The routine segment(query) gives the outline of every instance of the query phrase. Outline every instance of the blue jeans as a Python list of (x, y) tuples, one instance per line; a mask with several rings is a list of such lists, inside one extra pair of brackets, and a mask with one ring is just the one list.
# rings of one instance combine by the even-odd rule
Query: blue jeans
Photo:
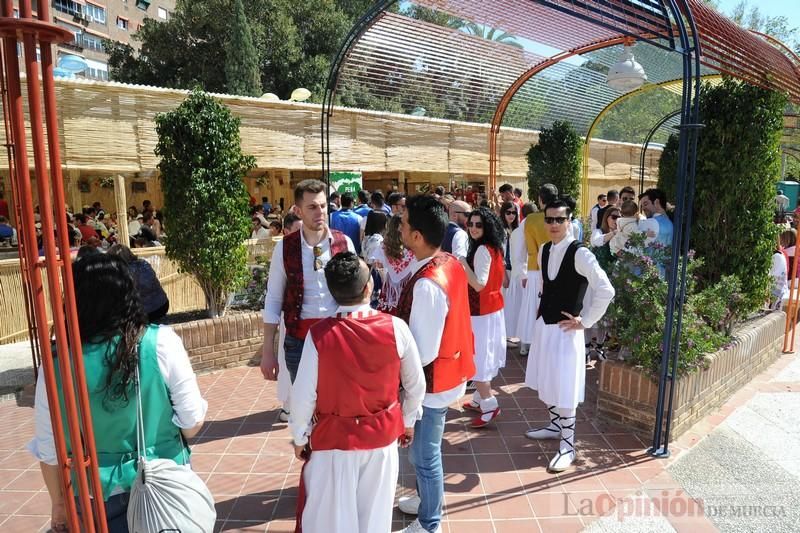
[(294, 383), (299, 367), (304, 344), (304, 339), (299, 339), (287, 334), (284, 339), (285, 360), (287, 368), (289, 372), (291, 382)]
[(417, 490), (421, 500), (418, 513), (418, 519), (423, 528), (430, 532), (434, 531), (438, 528), (441, 521), (444, 491), (441, 446), (446, 415), (448, 408), (431, 408), (423, 406), (423, 414), (421, 420), (417, 421), (415, 425), (414, 439), (411, 445), (409, 453), (409, 460), (415, 468), (417, 481)]

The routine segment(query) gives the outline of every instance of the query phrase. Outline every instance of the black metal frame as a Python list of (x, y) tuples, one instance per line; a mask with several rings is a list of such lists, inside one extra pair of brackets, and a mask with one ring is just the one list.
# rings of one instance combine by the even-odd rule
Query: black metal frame
[[(558, 10), (575, 17), (669, 50), (681, 54), (683, 61), (681, 119), (677, 177), (678, 182), (671, 259), (672, 268), (667, 269), (668, 287), (662, 358), (653, 442), (649, 451), (653, 456), (664, 457), (669, 455), (668, 445), (672, 416), (674, 387), (670, 387), (668, 400), (666, 383), (674, 381), (680, 349), (680, 341), (683, 315), (681, 302), (686, 298), (686, 270), (694, 195), (698, 130), (703, 126), (699, 124), (700, 58), (701, 53), (699, 38), (688, 0), (646, 0), (647, 6), (658, 10), (664, 18), (663, 31), (659, 36), (667, 40), (668, 44), (644, 37), (629, 28), (637, 28), (637, 10), (643, 15), (645, 10), (642, 4), (626, 0), (591, 2), (575, 0), (571, 4), (583, 9), (582, 13), (573, 11), (557, 0), (526, 0)], [(333, 103), (341, 69), (350, 51), (363, 33), (369, 29), (396, 0), (377, 0), (351, 29), (332, 63), (322, 107), (321, 134), (322, 173), (330, 189), (330, 121), (333, 111)], [(681, 268), (673, 268), (680, 263)]]
[(642, 145), (640, 157), (639, 186), (639, 194), (643, 194), (644, 190), (645, 166), (646, 158), (646, 154), (653, 137), (660, 128), (669, 120), (681, 114), (681, 110), (679, 109), (667, 115), (657, 122), (648, 133)]

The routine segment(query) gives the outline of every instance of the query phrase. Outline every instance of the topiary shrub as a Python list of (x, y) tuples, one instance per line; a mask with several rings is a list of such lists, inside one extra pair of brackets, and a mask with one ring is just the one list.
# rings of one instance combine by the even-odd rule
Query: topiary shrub
[(568, 121), (555, 121), (550, 128), (542, 128), (537, 145), (532, 145), (527, 154), (529, 168), (528, 175), (529, 196), (531, 200), (536, 200), (540, 186), (546, 183), (551, 183), (557, 186), (559, 193), (572, 196), (580, 206), (582, 155), (583, 140)]
[(162, 158), (158, 165), (161, 175), (165, 211), (173, 231), (165, 239), (165, 254), (177, 263), (181, 271), (192, 275), (204, 291), (209, 317), (224, 316), (230, 292), (244, 283), (248, 278), (246, 240), (250, 233), (249, 197), (242, 177), (255, 166), (255, 157), (242, 154), (239, 130), (240, 121), (221, 103), (197, 88), (175, 110), (156, 115), (157, 145), (154, 153)]
[(717, 284), (726, 276), (735, 276), (741, 284), (742, 301), (736, 303), (739, 313), (747, 314), (761, 308), (767, 299), (771, 282), (769, 273), (772, 254), (777, 244), (777, 226), (772, 222), (775, 184), (780, 174), (780, 141), (783, 128), (783, 114), (787, 100), (784, 95), (725, 78), (719, 85), (703, 84), (700, 99), (700, 116), (705, 127), (701, 131), (698, 147), (694, 214), (690, 244), (705, 261), (697, 270), (701, 288)]
[(677, 166), (679, 143), (679, 137), (675, 134), (671, 134), (667, 140), (660, 158), (658, 166), (658, 178), (657, 187), (665, 192), (668, 199), (674, 201), (677, 194)]

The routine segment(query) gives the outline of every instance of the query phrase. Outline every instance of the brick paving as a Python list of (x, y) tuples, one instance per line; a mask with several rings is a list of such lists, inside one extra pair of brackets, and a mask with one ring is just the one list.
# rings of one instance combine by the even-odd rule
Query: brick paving
[[(471, 416), (451, 408), (444, 436), (445, 500), (444, 532), (495, 533), (548, 531), (580, 531), (601, 518), (630, 512), (637, 500), (683, 494), (666, 469), (672, 462), (710, 432), (757, 391), (779, 387), (769, 380), (791, 363), (795, 356), (787, 354), (717, 411), (700, 422), (670, 447), (674, 454), (667, 460), (653, 459), (646, 454), (647, 444), (622, 427), (595, 421), (597, 369), (587, 369), (587, 398), (579, 409), (576, 429), (579, 458), (574, 469), (556, 476), (545, 471), (557, 441), (532, 442), (523, 436), (525, 430), (548, 420), (547, 411), (534, 392), (522, 386), (525, 360), (510, 350), (508, 364), (494, 384), (503, 413), (494, 425), (478, 430), (467, 427)], [(300, 465), (292, 456), (286, 425), (279, 422), (274, 383), (264, 383), (257, 368), (241, 367), (200, 376), (200, 385), (209, 403), (208, 420), (200, 436), (193, 441), (192, 465), (206, 480), (217, 502), (219, 531), (292, 532)], [(50, 503), (35, 460), (23, 449), (33, 433), (32, 394), (30, 390), (15, 399), (0, 402), (0, 419), (4, 430), (0, 437), (0, 531), (6, 533), (48, 531)], [(714, 525), (702, 516), (656, 516), (676, 531), (715, 531)], [(412, 493), (413, 471), (403, 457), (397, 497)], [(394, 527), (399, 530), (410, 520), (395, 509)]]

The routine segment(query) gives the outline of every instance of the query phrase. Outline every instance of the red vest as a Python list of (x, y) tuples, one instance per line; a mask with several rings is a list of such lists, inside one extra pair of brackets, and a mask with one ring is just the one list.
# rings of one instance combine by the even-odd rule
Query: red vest
[(335, 317), (323, 319), (311, 327), (310, 332), (319, 355), (316, 416), (318, 420), (310, 437), (311, 450), (366, 450), (380, 448), (389, 445), (404, 433), (404, 422), (398, 395), (400, 387), (400, 363), (391, 315), (372, 311), (362, 316), (350, 315), (346, 318)]
[(501, 310), (504, 306), (504, 302), (502, 294), (502, 286), (505, 274), (505, 263), (501, 252), (491, 247), (487, 247), (491, 257), (491, 263), (488, 280), (484, 288), (479, 292), (470, 286), (468, 288), (470, 310), (471, 316), (479, 316), (486, 315)]
[(427, 393), (437, 393), (450, 390), (471, 378), (475, 374), (474, 355), (474, 341), (470, 318), (467, 290), (468, 282), (463, 268), (455, 257), (445, 252), (439, 252), (413, 275), (404, 288), (397, 309), (397, 316), (408, 322), (410, 318), (413, 296), (413, 290), (417, 280), (423, 278), (432, 279), (448, 296), (449, 309), (445, 322), (438, 354), (435, 360), (424, 367)]
[[(303, 340), (310, 325), (309, 321), (300, 321), (304, 290), (304, 283), (301, 244), (301, 230), (288, 235), (283, 238), (283, 260), (287, 281), (284, 291), (282, 308), (287, 335)], [(348, 250), (347, 241), (343, 233), (335, 230), (330, 230), (332, 236), (330, 240), (331, 256)]]

